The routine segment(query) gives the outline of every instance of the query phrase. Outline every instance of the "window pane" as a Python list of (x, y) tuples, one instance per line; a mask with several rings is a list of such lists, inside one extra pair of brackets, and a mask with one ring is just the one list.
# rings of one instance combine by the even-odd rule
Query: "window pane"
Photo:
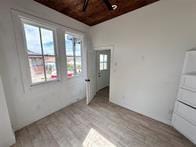
[(44, 69), (43, 60), (42, 56), (28, 56), (30, 68), (31, 73), (31, 77), (32, 83), (37, 83), (46, 81), (45, 80)]
[(104, 68), (103, 63), (100, 63), (100, 70), (103, 70)]
[(100, 54), (100, 62), (103, 62), (104, 60), (104, 55), (102, 54)]
[(107, 62), (107, 57), (109, 56), (105, 55), (104, 56), (104, 62)]
[(103, 69), (106, 70), (107, 70), (107, 63), (105, 63), (107, 62), (103, 63), (103, 67), (104, 65)]
[(74, 76), (74, 57), (67, 57), (67, 77), (69, 77), (69, 78)]
[(40, 38), (39, 29), (38, 27), (27, 24), (24, 24), (24, 29), (26, 41), (28, 55), (40, 55), (42, 54), (41, 47)]
[(77, 74), (81, 73), (82, 69), (81, 64), (81, 57), (76, 57), (76, 70)]
[(75, 54), (77, 56), (81, 56), (81, 41), (78, 39), (76, 39), (76, 43)]
[(51, 30), (46, 29), (42, 28), (41, 29), (41, 36), (43, 48), (43, 54), (46, 55), (55, 55), (54, 44), (53, 31)]
[(73, 56), (73, 52), (74, 40), (73, 36), (69, 35), (70, 34), (65, 34), (65, 40), (66, 54), (68, 56)]
[(56, 61), (55, 56), (44, 56), (45, 66), (46, 73), (47, 81), (56, 80), (58, 79), (56, 65)]

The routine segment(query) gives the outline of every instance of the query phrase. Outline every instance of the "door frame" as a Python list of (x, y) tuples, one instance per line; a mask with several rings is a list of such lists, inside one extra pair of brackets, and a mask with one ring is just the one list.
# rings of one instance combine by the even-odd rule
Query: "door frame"
[[(109, 79), (110, 77), (109, 82), (109, 86), (111, 90), (112, 81), (111, 77), (112, 75), (113, 64), (114, 50), (114, 46), (110, 45), (112, 46), (104, 46), (94, 47), (95, 52), (96, 51), (109, 50), (110, 50), (110, 70), (109, 68), (110, 72)], [(109, 91), (109, 102), (111, 98), (111, 91), (110, 89)], [(96, 85), (95, 84), (96, 88), (97, 89), (97, 74), (96, 77), (95, 81), (96, 81), (95, 83)], [(96, 68), (96, 75), (97, 73), (97, 67)], [(96, 65), (97, 66), (97, 63), (95, 63)]]
[[(111, 55), (111, 51), (109, 50), (96, 50), (96, 92), (97, 92), (103, 88), (106, 88), (104, 87), (109, 86), (110, 76), (110, 64), (111, 60), (110, 59)], [(105, 55), (106, 53), (108, 57), (106, 58), (108, 58), (107, 65), (107, 69), (100, 70), (100, 55), (103, 54)], [(107, 81), (107, 85), (106, 83)]]

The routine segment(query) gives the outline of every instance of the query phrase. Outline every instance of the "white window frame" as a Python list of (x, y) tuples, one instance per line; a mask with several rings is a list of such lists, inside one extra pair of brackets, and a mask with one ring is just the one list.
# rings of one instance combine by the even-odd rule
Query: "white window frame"
[[(19, 59), (20, 69), (20, 76), (23, 87), (23, 91), (25, 92), (29, 92), (32, 90), (37, 89), (49, 87), (46, 85), (52, 85), (53, 82), (54, 84), (58, 82), (62, 79), (61, 75), (59, 55), (59, 51), (57, 39), (57, 33), (58, 25), (54, 23), (44, 19), (28, 14), (19, 11), (13, 10), (12, 11), (12, 15), (14, 26), (15, 35), (17, 52), (18, 53), (17, 55)], [(23, 24), (25, 23), (33, 25), (48, 29), (53, 31), (54, 43), (56, 59), (56, 66), (58, 77), (56, 80), (47, 81), (43, 82), (36, 83), (32, 83), (30, 68), (29, 64), (28, 57), (26, 42), (25, 33)]]
[[(44, 23), (38, 23), (35, 21), (23, 18), (21, 20), (23, 35), (23, 39), (26, 51), (25, 50), (26, 54), (26, 57), (28, 61), (28, 66), (29, 64), (27, 49), (27, 44), (25, 35), (24, 24), (26, 24), (34, 26), (39, 28), (39, 33), (41, 33), (41, 28), (46, 29), (53, 31), (54, 48), (55, 58), (56, 65), (56, 69), (57, 79), (53, 80), (49, 80), (48, 82), (46, 75), (45, 63), (44, 59), (43, 60), (44, 71), (44, 75), (45, 81), (33, 83), (31, 75), (31, 70), (29, 65), (28, 68), (31, 84), (29, 85), (33, 86), (47, 83), (51, 82), (55, 82), (60, 80), (60, 73), (58, 69), (59, 69), (58, 63), (57, 60), (58, 56), (57, 49), (57, 40), (56, 29), (48, 24)], [(40, 41), (41, 45), (42, 55), (41, 54), (42, 58), (43, 58), (44, 58), (43, 52), (43, 49), (41, 35), (40, 37)]]
[[(101, 71), (108, 70), (108, 55), (103, 53), (101, 53), (100, 56), (103, 55), (103, 61), (101, 63), (100, 58), (99, 56), (99, 70)], [(100, 69), (100, 64), (103, 64), (103, 68), (103, 69)], [(105, 63), (106, 63), (106, 67), (105, 69), (104, 66), (105, 67), (104, 64)], [(107, 58), (107, 60), (105, 60), (105, 55)]]
[[(83, 36), (82, 36), (79, 34), (77, 34), (70, 32), (65, 31), (64, 36), (64, 40), (65, 48), (64, 46), (66, 64), (66, 75), (67, 79), (72, 79), (72, 78), (81, 76), (83, 72)], [(81, 56), (76, 56), (75, 53), (75, 44), (73, 47), (73, 56), (68, 56), (66, 52), (67, 51), (66, 48), (65, 36), (66, 34), (70, 35), (74, 37), (74, 39), (79, 39), (81, 42)], [(72, 77), (68, 77), (67, 74), (68, 74), (67, 67), (67, 57), (73, 57), (74, 59), (74, 75)], [(81, 72), (79, 73), (76, 72), (76, 57), (81, 57)]]
[[(26, 93), (45, 90), (47, 88), (51, 88), (60, 84), (62, 84), (68, 80), (76, 78), (76, 77), (81, 78), (85, 75), (82, 74), (86, 73), (86, 44), (84, 44), (85, 34), (83, 32), (69, 28), (65, 26), (38, 16), (20, 11), (12, 9), (11, 11), (13, 22), (16, 45), (17, 54), (16, 55), (19, 60), (17, 61), (19, 65), (20, 71), (20, 75), (19, 75), (22, 85), (23, 92)], [(56, 56), (57, 56), (56, 60), (58, 76), (58, 80), (54, 81), (48, 81), (44, 83), (36, 84), (32, 85), (31, 80), (30, 70), (27, 53), (26, 50), (26, 46), (24, 42), (24, 32), (23, 25), (21, 20), (24, 20), (31, 23), (38, 24), (39, 26), (51, 29), (53, 28), (55, 30), (55, 34)], [(82, 71), (79, 75), (75, 76), (72, 77), (74, 78), (67, 78), (67, 68), (66, 64), (67, 62), (66, 58), (65, 41), (64, 37), (65, 33), (68, 33), (77, 37), (81, 39), (82, 43), (81, 48), (81, 55)]]

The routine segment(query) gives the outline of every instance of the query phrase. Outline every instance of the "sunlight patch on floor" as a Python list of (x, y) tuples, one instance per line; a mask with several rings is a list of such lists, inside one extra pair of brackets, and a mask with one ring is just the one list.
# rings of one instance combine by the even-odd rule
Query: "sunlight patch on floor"
[(117, 147), (113, 144), (99, 133), (99, 131), (98, 133), (95, 129), (91, 128), (88, 134), (83, 143), (83, 147)]

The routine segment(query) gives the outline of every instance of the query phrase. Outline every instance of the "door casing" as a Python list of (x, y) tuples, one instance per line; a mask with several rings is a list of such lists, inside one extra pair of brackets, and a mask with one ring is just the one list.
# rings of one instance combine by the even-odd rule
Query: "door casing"
[[(96, 92), (110, 85), (109, 84), (110, 78), (109, 80), (110, 72), (110, 58), (111, 54), (110, 52), (112, 51), (108, 50), (97, 50), (96, 53)], [(107, 55), (107, 69), (100, 70), (100, 57), (101, 53), (103, 55)]]
[[(114, 56), (114, 46), (101, 46), (99, 47), (95, 47), (94, 50), (97, 51), (110, 50), (110, 70), (109, 68), (110, 72), (109, 70), (110, 75), (109, 76), (109, 86), (111, 90), (112, 85), (112, 77), (111, 79), (112, 75), (113, 64)], [(109, 102), (111, 98), (111, 91), (110, 89), (109, 91)], [(93, 86), (96, 86), (97, 85), (97, 82), (95, 83), (96, 85)], [(96, 79), (94, 80), (97, 81)]]

